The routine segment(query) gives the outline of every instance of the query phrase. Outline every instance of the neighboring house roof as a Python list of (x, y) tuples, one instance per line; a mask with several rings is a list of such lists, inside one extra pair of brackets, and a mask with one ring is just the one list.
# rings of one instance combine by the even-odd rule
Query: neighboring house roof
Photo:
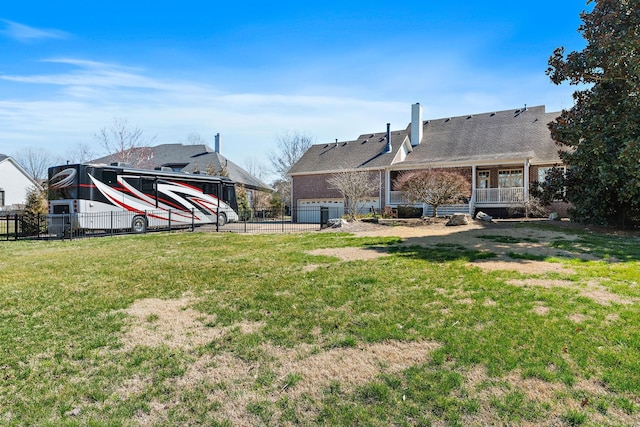
[[(148, 158), (147, 166), (151, 168), (166, 166), (182, 172), (187, 172), (191, 173), (197, 170), (202, 173), (206, 171), (208, 165), (213, 164), (218, 172), (222, 170), (222, 165), (226, 166), (229, 176), (233, 181), (251, 188), (262, 190), (270, 190), (269, 186), (236, 164), (227, 159), (221, 154), (216, 152), (208, 146), (203, 144), (192, 145), (176, 144), (164, 144), (156, 146), (144, 148), (144, 156)], [(92, 161), (92, 163), (110, 163), (116, 161), (114, 155), (110, 155)]]
[(547, 124), (557, 117), (560, 113), (546, 113), (544, 105), (522, 109), (509, 110), (423, 121), (423, 136), (420, 144), (412, 147), (409, 142), (411, 135), (411, 124), (404, 130), (391, 132), (392, 152), (384, 153), (386, 142), (385, 133), (364, 134), (354, 141), (313, 145), (289, 171), (290, 175), (333, 172), (348, 169), (382, 168), (412, 166), (435, 166), (458, 165), (527, 159), (540, 163), (560, 163), (557, 147), (551, 138)]
[(34, 185), (39, 185), (38, 181), (29, 174), (15, 159), (7, 155), (1, 154), (0, 155), (0, 163), (8, 162), (14, 165), (15, 168), (27, 179)]

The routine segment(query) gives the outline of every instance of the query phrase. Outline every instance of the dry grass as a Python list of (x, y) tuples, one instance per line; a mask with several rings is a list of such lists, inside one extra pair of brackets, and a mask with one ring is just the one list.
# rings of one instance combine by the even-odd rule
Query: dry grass
[[(222, 385), (207, 399), (220, 402), (221, 406), (218, 417), (228, 419), (235, 425), (253, 425), (259, 420), (246, 410), (249, 405), (264, 397), (253, 391), (257, 377), (266, 369), (271, 370), (277, 379), (268, 397), (273, 404), (283, 396), (298, 397), (303, 395), (320, 400), (324, 389), (333, 383), (339, 383), (342, 388), (347, 391), (374, 379), (381, 373), (396, 373), (411, 366), (427, 362), (432, 351), (440, 346), (435, 342), (404, 342), (390, 341), (353, 348), (339, 348), (320, 350), (314, 346), (302, 344), (290, 349), (268, 346), (261, 347), (267, 356), (259, 361), (247, 362), (229, 353), (206, 354), (190, 364), (185, 374), (173, 383), (179, 395), (184, 394), (207, 382), (208, 386)], [(129, 316), (129, 329), (121, 338), (127, 352), (137, 346), (155, 347), (163, 345), (188, 351), (214, 340), (220, 339), (233, 328), (244, 334), (256, 332), (264, 324), (244, 321), (222, 328), (206, 326), (215, 322), (215, 316), (205, 316), (189, 307), (195, 302), (191, 297), (184, 297), (176, 300), (145, 299), (137, 301), (126, 311)], [(136, 420), (139, 425), (146, 426), (167, 421), (167, 413), (179, 403), (164, 403), (153, 401), (149, 413), (140, 413)], [(149, 379), (138, 376), (126, 382), (117, 392), (123, 400), (141, 391), (150, 383)], [(286, 381), (292, 376), (296, 379), (295, 384)]]

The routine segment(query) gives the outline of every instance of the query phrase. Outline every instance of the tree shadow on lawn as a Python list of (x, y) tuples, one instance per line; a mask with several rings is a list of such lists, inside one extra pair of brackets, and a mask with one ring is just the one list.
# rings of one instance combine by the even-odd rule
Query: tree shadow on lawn
[(517, 222), (509, 222), (489, 223), (484, 227), (477, 227), (470, 229), (460, 226), (460, 230), (432, 233), (427, 232), (422, 236), (410, 236), (405, 238), (401, 244), (392, 250), (397, 253), (405, 254), (436, 262), (463, 260), (470, 262), (493, 259), (507, 260), (516, 263), (524, 263), (539, 262), (551, 259), (586, 261), (633, 262), (640, 260), (640, 238), (633, 236), (620, 236), (564, 227), (554, 227), (547, 222), (543, 223)]

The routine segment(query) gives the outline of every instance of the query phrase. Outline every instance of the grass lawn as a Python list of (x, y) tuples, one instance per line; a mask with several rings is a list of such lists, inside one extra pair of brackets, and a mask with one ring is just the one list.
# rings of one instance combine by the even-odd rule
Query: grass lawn
[(368, 426), (463, 425), (638, 425), (640, 421), (640, 239), (567, 229), (520, 225), (508, 230), (485, 230), (459, 233), (455, 238), (401, 239), (393, 236), (361, 237), (345, 233), (316, 232), (284, 235), (243, 235), (228, 233), (190, 233), (154, 234), (68, 241), (0, 241), (0, 425), (94, 426), (143, 425), (364, 425)]

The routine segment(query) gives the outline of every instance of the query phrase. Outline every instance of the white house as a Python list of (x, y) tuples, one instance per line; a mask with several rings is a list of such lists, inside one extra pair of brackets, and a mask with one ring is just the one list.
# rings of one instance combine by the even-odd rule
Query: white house
[(21, 207), (25, 204), (28, 189), (33, 186), (38, 185), (37, 181), (30, 176), (14, 159), (6, 155), (0, 154), (0, 210), (7, 210)]

